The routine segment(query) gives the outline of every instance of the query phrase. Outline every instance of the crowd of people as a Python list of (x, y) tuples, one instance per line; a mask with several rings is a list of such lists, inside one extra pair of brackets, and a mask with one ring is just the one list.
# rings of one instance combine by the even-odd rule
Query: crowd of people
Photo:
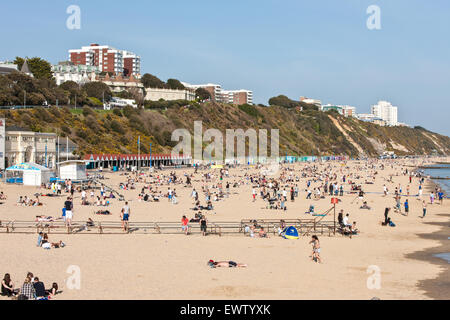
[(14, 282), (11, 277), (12, 276), (8, 273), (5, 274), (1, 283), (1, 295), (4, 296), (19, 300), (44, 300), (53, 299), (56, 295), (60, 293), (58, 290), (58, 285), (55, 281), (50, 288), (46, 289), (44, 284), (39, 278), (35, 276), (30, 272), (28, 272), (23, 283), (20, 287), (16, 287)]

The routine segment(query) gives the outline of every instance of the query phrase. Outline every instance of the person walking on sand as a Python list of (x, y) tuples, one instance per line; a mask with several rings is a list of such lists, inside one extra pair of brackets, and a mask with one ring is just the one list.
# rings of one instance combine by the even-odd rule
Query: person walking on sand
[(70, 227), (72, 222), (73, 216), (73, 204), (72, 199), (71, 197), (67, 197), (67, 199), (64, 204), (65, 212), (65, 216), (67, 225)]
[(182, 231), (186, 234), (184, 235), (188, 235), (189, 231), (189, 219), (185, 216), (183, 216), (181, 221), (182, 223)]
[(125, 202), (125, 204), (121, 211), (121, 215), (122, 225), (123, 231), (127, 231), (128, 230), (130, 213), (130, 209), (128, 205), (128, 202)]
[(313, 262), (314, 261), (317, 262), (322, 263), (322, 258), (321, 260), (320, 253), (321, 249), (320, 246), (320, 242), (317, 236), (313, 234), (312, 239), (309, 243), (311, 244), (312, 242), (313, 246), (313, 249), (311, 257)]
[(422, 218), (425, 218), (427, 210), (427, 204), (425, 200), (423, 200), (422, 204), (423, 210), (423, 214)]
[(207, 232), (207, 220), (205, 216), (202, 216), (201, 220), (200, 221), (200, 225), (201, 231), (203, 236), (206, 236)]
[(404, 204), (405, 211), (405, 215), (408, 216), (409, 210), (409, 203), (407, 198)]

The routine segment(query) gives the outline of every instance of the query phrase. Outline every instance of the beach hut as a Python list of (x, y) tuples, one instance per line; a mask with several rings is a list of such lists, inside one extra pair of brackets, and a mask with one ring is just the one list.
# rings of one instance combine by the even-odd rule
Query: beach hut
[(17, 183), (21, 183), (27, 186), (41, 186), (42, 183), (48, 183), (54, 175), (53, 171), (45, 167), (35, 163), (23, 163), (21, 164), (15, 165), (6, 169), (6, 174), (7, 182)]
[(68, 160), (70, 161), (66, 161), (58, 163), (59, 167), (59, 179), (64, 180), (68, 179), (73, 180), (86, 180), (87, 178), (86, 167), (86, 162), (81, 160)]
[(286, 228), (285, 228), (282, 233), (283, 238), (286, 239), (294, 240), (295, 239), (299, 239), (299, 235), (298, 231), (295, 227), (291, 226)]

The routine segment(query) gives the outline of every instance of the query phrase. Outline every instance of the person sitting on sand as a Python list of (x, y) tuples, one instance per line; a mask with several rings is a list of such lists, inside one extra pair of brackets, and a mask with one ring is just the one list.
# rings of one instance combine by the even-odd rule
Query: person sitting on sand
[(36, 297), (39, 299), (40, 298), (44, 298), (46, 295), (44, 283), (40, 281), (38, 277), (35, 277), (33, 282), (33, 286), (35, 290)]
[(268, 238), (268, 236), (263, 227), (262, 226), (258, 234), (260, 238)]
[(226, 268), (246, 268), (247, 266), (247, 264), (235, 263), (237, 262), (231, 261), (219, 261), (217, 262), (213, 260), (209, 260), (211, 261), (208, 261), (208, 266), (210, 266), (212, 268), (221, 268), (219, 267)]
[(58, 292), (58, 285), (55, 281), (52, 285), (52, 287), (48, 290), (46, 290), (46, 294), (50, 297), (48, 298), (53, 298)]
[(359, 231), (356, 227), (356, 223), (355, 220), (350, 228), (351, 233), (352, 235), (356, 235), (360, 232)]
[(35, 295), (36, 293), (30, 277), (27, 277), (24, 282), (24, 283), (20, 289), (19, 294), (19, 298), (23, 297), (21, 298), (24, 300), (31, 300), (35, 298)]
[(12, 282), (9, 272), (4, 275), (4, 278), (1, 283), (1, 295), (10, 297), (15, 295), (14, 286), (13, 280)]
[(364, 201), (362, 207), (361, 205), (360, 209), (364, 209), (371, 210), (371, 208), (372, 207), (368, 206), (367, 201)]

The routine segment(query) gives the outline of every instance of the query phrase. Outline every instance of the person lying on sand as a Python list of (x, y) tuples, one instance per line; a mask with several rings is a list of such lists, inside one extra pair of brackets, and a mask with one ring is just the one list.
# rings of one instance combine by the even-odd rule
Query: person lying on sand
[(208, 266), (209, 266), (212, 268), (217, 268), (221, 267), (228, 268), (246, 268), (247, 266), (247, 264), (243, 264), (237, 263), (233, 261), (220, 261), (216, 262), (213, 260), (209, 260), (208, 262)]
[(36, 217), (35, 221), (38, 222), (53, 222), (55, 219), (54, 218), (50, 216), (46, 216), (40, 215), (41, 216), (36, 216)]

